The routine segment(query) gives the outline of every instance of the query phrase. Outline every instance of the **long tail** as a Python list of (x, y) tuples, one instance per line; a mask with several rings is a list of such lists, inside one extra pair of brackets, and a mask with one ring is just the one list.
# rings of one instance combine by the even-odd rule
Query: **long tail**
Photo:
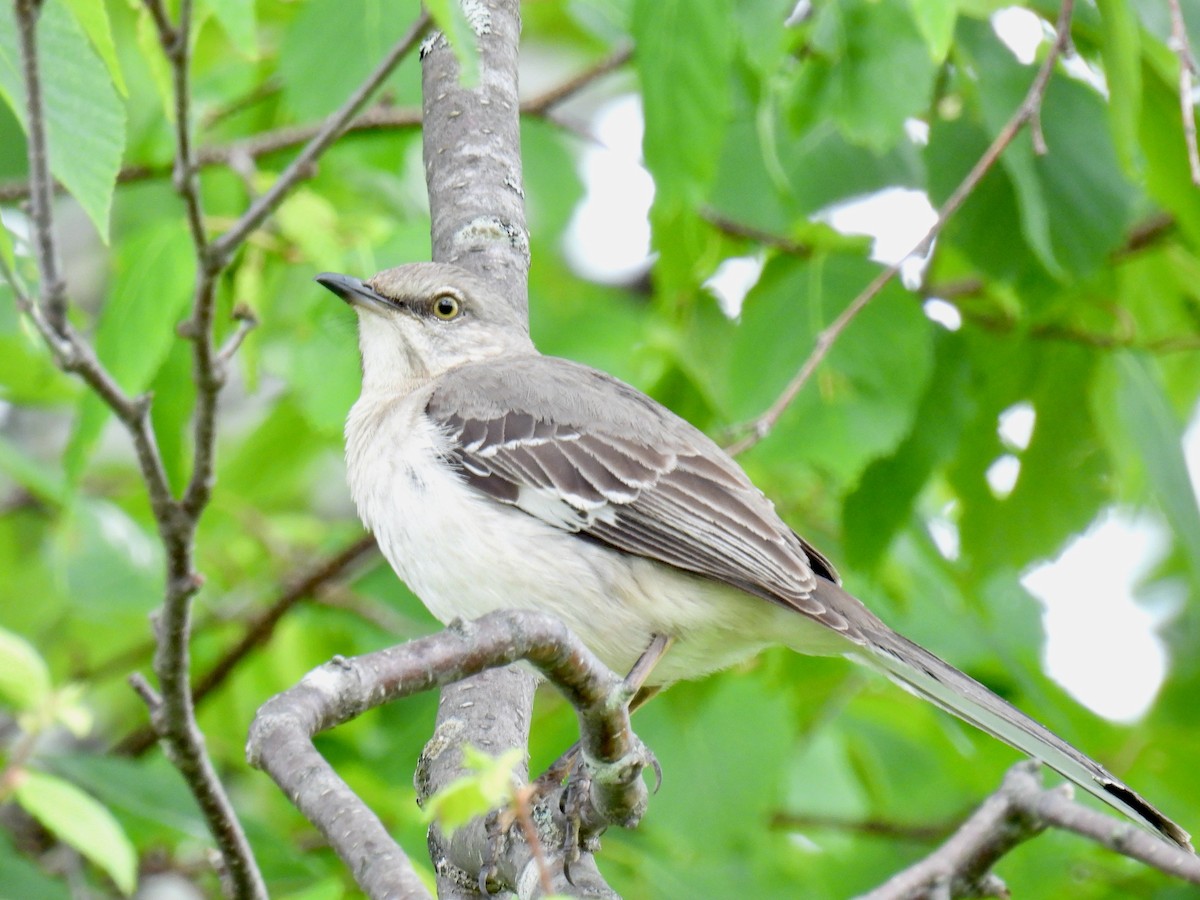
[[(1147, 826), (1181, 848), (1192, 851), (1189, 834), (1100, 765), (976, 681), (918, 645), (889, 629), (876, 619), (877, 626), (863, 630), (865, 640), (860, 646), (867, 652), (857, 657), (860, 661), (879, 669), (912, 692), (1015, 748), (1042, 762), (1079, 786), (1136, 821)], [(836, 585), (823, 581), (818, 592), (835, 601), (837, 607), (845, 608), (848, 599), (861, 609), (859, 602)]]

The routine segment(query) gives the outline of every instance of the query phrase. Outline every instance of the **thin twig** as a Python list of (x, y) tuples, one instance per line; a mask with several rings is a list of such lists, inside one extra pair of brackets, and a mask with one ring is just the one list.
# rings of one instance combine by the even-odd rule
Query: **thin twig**
[(268, 190), (254, 201), (249, 208), (230, 229), (212, 244), (212, 262), (224, 265), (249, 234), (261, 225), (294, 186), (309, 174), (315, 161), (344, 131), (374, 92), (416, 45), (430, 25), (429, 13), (423, 12), (405, 35), (390, 51), (367, 78), (335, 113), (328, 117), (316, 134)]
[(50, 170), (45, 118), (41, 84), (37, 38), (37, 26), (42, 4), (36, 0), (17, 0), (15, 6), (19, 36), (22, 71), (26, 93), (26, 126), (28, 134), (29, 185), (36, 257), (39, 273), (41, 303), (49, 326), (60, 335), (66, 323), (66, 286), (61, 274), (53, 230), (53, 205), (54, 183)]
[(905, 259), (926, 254), (949, 218), (953, 216), (971, 194), (1023, 128), (1036, 118), (1056, 63), (1068, 42), (1074, 0), (1063, 0), (1056, 27), (1056, 37), (1024, 99), (991, 144), (939, 210), (935, 223), (906, 256), (881, 272), (816, 338), (814, 349), (774, 402), (760, 416), (740, 428), (747, 433), (727, 448), (732, 455), (743, 452), (765, 438), (797, 396), (838, 339), (854, 319), (897, 275)]
[[(373, 552), (376, 546), (374, 538), (368, 534), (347, 546), (299, 578), (282, 591), (272, 603), (248, 622), (242, 637), (221, 656), (211, 669), (197, 679), (192, 688), (193, 701), (198, 705), (222, 685), (243, 661), (255, 650), (269, 641), (283, 617), (301, 601), (314, 595), (318, 590), (344, 575), (346, 571)], [(153, 745), (155, 738), (154, 729), (147, 727), (132, 731), (114, 745), (114, 753), (135, 756), (140, 755)]]
[(1200, 68), (1192, 51), (1182, 10), (1180, 0), (1169, 0), (1171, 31), (1169, 46), (1179, 59), (1179, 97), (1183, 129), (1192, 183), (1200, 187), (1200, 152), (1197, 145), (1197, 131), (1195, 121), (1195, 104), (1193, 98), (1194, 79), (1200, 76)]
[(632, 44), (620, 47), (590, 67), (522, 104), (521, 110), (523, 114), (538, 116), (548, 116), (554, 108), (603, 76), (620, 68), (632, 58), (633, 52)]
[[(194, 164), (197, 169), (231, 165), (235, 159), (255, 160), (311, 142), (322, 130), (324, 123), (311, 123), (303, 125), (286, 126), (225, 144), (202, 147), (196, 150)], [(568, 98), (627, 61), (626, 51), (619, 50), (589, 68), (571, 77), (562, 84), (554, 86), (522, 103), (521, 113), (551, 119), (554, 109)], [(345, 127), (343, 134), (398, 130), (420, 126), (422, 120), (420, 108), (400, 107), (385, 102), (364, 111)], [(171, 165), (135, 164), (122, 168), (116, 177), (119, 184), (135, 183), (171, 175)], [(14, 202), (30, 196), (29, 181), (0, 182), (0, 202)]]
[(732, 237), (746, 239), (778, 250), (788, 255), (803, 259), (810, 259), (813, 254), (813, 246), (795, 241), (790, 238), (767, 231), (748, 224), (731, 219), (710, 208), (701, 210), (701, 217), (719, 231)]

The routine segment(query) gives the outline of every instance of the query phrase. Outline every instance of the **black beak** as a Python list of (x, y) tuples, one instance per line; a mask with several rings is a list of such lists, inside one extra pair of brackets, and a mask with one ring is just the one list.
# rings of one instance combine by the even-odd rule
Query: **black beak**
[(378, 305), (386, 307), (395, 306), (384, 297), (373, 290), (359, 279), (346, 275), (326, 272), (316, 276), (314, 280), (351, 305)]

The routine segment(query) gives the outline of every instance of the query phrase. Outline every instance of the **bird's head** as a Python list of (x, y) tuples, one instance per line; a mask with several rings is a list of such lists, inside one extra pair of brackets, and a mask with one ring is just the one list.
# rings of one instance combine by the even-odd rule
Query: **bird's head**
[(385, 270), (366, 281), (342, 274), (323, 273), (314, 279), (353, 307), (358, 315), (365, 391), (408, 389), (466, 362), (512, 354), (529, 353), (533, 349), (524, 315), (480, 277), (457, 266), (439, 263), (412, 263)]

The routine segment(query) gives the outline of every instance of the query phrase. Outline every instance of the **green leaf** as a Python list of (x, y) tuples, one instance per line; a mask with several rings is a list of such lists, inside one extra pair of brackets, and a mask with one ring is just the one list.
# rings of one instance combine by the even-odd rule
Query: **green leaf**
[(5, 900), (72, 900), (72, 892), (63, 881), (55, 878), (43, 871), (13, 847), (7, 833), (0, 832), (0, 869), (4, 874), (3, 896)]
[(1108, 113), (1116, 150), (1125, 171), (1133, 175), (1138, 170), (1138, 125), (1141, 113), (1142, 72), (1140, 49), (1140, 27), (1135, 13), (1127, 0), (1096, 0), (1101, 18), (1101, 51), (1109, 93)]
[(53, 550), (58, 574), (63, 581), (76, 614), (90, 618), (116, 617), (122, 614), (151, 609), (160, 597), (162, 588), (161, 545), (121, 508), (109, 501), (79, 495), (59, 523)]
[(906, 139), (904, 120), (924, 113), (929, 105), (936, 69), (932, 57), (903, 0), (844, 0), (820, 5), (812, 30), (812, 56), (803, 67), (792, 106), (801, 122), (810, 123), (831, 118), (848, 140), (881, 153)]
[(423, 814), (427, 821), (437, 821), (448, 833), (452, 833), (473, 819), (511, 801), (514, 787), (514, 768), (523, 760), (524, 750), (519, 748), (510, 749), (496, 758), (467, 745), (463, 748), (464, 766), (473, 772), (453, 780), (428, 799), (424, 805)]
[[(41, 80), (51, 171), (85, 210), (103, 241), (108, 240), (111, 203), (125, 144), (126, 112), (103, 62), (69, 11), (59, 3), (47, 3), (42, 7), (37, 28)], [(27, 131), (25, 89), (23, 85), (12, 4), (0, 5), (0, 92)]]
[[(460, 67), (459, 79), (461, 84), (467, 87), (473, 87), (478, 84), (479, 76), (477, 34), (465, 14), (463, 4), (457, 0), (426, 0), (425, 5), (437, 27), (446, 38), (454, 52)], [(475, 9), (482, 9), (480, 5), (475, 5)]]
[(143, 3), (139, 8), (136, 30), (136, 40), (142, 62), (146, 65), (159, 98), (165, 122), (173, 123), (175, 118), (172, 77), (169, 64), (163, 52), (157, 28), (148, 9)]
[(954, 453), (961, 432), (972, 411), (972, 396), (970, 390), (970, 367), (960, 342), (954, 334), (940, 333), (935, 342), (935, 367), (927, 389), (915, 416), (913, 428), (893, 454), (875, 461), (867, 467), (857, 488), (847, 498), (844, 505), (844, 541), (847, 562), (857, 568), (871, 569), (877, 565), (894, 536), (909, 519), (915, 502), (936, 467)]
[(1151, 486), (1192, 569), (1195, 578), (1200, 584), (1200, 507), (1197, 503), (1197, 488), (1191, 482), (1182, 449), (1182, 432), (1148, 360), (1140, 355), (1123, 351), (1116, 358), (1120, 379), (1117, 395), (1117, 410), (1141, 453)]
[(107, 874), (124, 894), (131, 895), (137, 883), (137, 854), (132, 844), (113, 815), (92, 797), (70, 783), (57, 777), (33, 770), (25, 770), (20, 776), (14, 792), (16, 799), (25, 810), (58, 838), (73, 847)]
[[(338, 107), (364, 79), (393, 42), (399, 38), (405, 24), (418, 14), (419, 5), (412, 1), (382, 3), (377, 0), (311, 0), (303, 4), (289, 23), (283, 36), (278, 59), (278, 74), (286, 107), (300, 120), (321, 119)], [(396, 104), (419, 103), (419, 64), (414, 53), (398, 67), (387, 83), (394, 86)], [(314, 64), (315, 61), (336, 61), (336, 64)]]
[[(120, 250), (120, 270), (101, 314), (96, 336), (97, 354), (121, 387), (132, 393), (141, 392), (148, 386), (177, 338), (175, 330), (190, 300), (190, 283), (195, 264), (190, 240), (182, 223), (176, 222), (147, 229), (126, 239)], [(89, 391), (82, 396), (79, 415), (66, 452), (65, 463), (69, 476), (78, 477), (111, 411), (95, 393)]]
[(65, 503), (69, 496), (69, 490), (58, 471), (54, 470), (45, 460), (32, 457), (26, 453), (18, 446), (0, 433), (0, 470), (43, 502), (56, 506)]
[(945, 61), (953, 38), (958, 12), (958, 4), (952, 0), (909, 0), (909, 5), (916, 25), (927, 45), (931, 59), (939, 64)]
[(207, 4), (239, 53), (249, 59), (257, 59), (259, 54), (255, 4), (244, 0), (207, 0)]
[(656, 179), (656, 201), (669, 206), (693, 198), (712, 180), (731, 108), (729, 73), (734, 51), (734, 33), (729, 24), (732, 11), (731, 0), (692, 3), (681, 0), (638, 0), (634, 7), (633, 30), (638, 49), (635, 59), (642, 86), (645, 126), (643, 149), (647, 166)]
[(51, 683), (49, 672), (45, 662), (33, 646), (19, 635), (0, 627), (0, 700), (21, 712), (36, 711), (45, 705), (50, 695)]
[(76, 20), (105, 64), (114, 85), (122, 96), (127, 96), (128, 92), (124, 79), (113, 38), (110, 21), (105, 3), (94, 0), (67, 0), (67, 4)]
[[(1060, 280), (1070, 274), (1089, 274), (1103, 264), (1123, 239), (1134, 212), (1134, 191), (1122, 172), (1107, 122), (1105, 105), (1095, 91), (1068, 78), (1052, 77), (1041, 108), (1041, 121), (1048, 152), (1037, 156), (1027, 127), (1001, 155), (1001, 165), (1015, 186), (1023, 236), (1047, 271)], [(980, 110), (990, 135), (998, 134), (1022, 102), (1035, 75), (1032, 67), (1020, 66), (985, 23), (963, 21), (958, 48), (964, 55), (963, 63), (977, 73)]]

